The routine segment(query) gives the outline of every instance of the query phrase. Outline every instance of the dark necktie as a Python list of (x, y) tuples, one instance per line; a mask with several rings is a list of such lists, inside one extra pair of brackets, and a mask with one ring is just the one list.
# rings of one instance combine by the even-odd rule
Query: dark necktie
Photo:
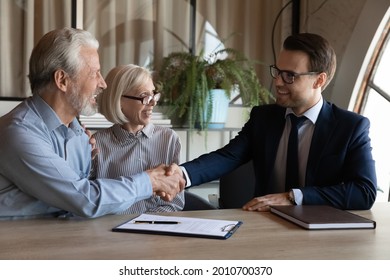
[(291, 123), (291, 129), (289, 137), (288, 146), (286, 165), (286, 172), (285, 191), (289, 191), (290, 189), (299, 185), (299, 176), (298, 153), (298, 131), (299, 129), (307, 118), (304, 116), (298, 117), (293, 114), (289, 114), (290, 119)]

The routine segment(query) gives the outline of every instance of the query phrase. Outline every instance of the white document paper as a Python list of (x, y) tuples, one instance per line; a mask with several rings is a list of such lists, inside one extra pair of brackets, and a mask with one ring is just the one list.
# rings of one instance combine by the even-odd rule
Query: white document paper
[[(141, 214), (141, 215), (129, 221), (114, 228), (113, 231), (119, 231), (151, 233), (161, 234), (176, 235), (198, 237), (214, 238), (225, 239), (230, 237), (242, 223), (241, 221), (222, 220), (172, 216), (164, 216), (148, 214)], [(168, 223), (170, 224), (159, 224), (159, 222)]]

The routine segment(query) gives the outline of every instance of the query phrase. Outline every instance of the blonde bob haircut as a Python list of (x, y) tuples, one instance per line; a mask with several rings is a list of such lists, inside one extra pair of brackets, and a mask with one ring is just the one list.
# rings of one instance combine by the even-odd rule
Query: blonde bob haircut
[(152, 77), (151, 72), (147, 69), (137, 65), (131, 64), (114, 67), (109, 72), (105, 80), (107, 85), (107, 87), (98, 97), (99, 112), (110, 122), (122, 125), (129, 122), (123, 113), (121, 107), (121, 96), (141, 89)]

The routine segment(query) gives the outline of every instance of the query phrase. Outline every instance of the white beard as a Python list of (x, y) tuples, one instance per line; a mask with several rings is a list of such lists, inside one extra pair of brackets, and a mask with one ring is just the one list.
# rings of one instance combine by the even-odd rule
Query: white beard
[(98, 112), (98, 107), (96, 103), (94, 104), (91, 103), (89, 98), (80, 99), (80, 95), (77, 86), (74, 86), (71, 91), (71, 93), (68, 97), (68, 101), (77, 112), (79, 115), (90, 116)]

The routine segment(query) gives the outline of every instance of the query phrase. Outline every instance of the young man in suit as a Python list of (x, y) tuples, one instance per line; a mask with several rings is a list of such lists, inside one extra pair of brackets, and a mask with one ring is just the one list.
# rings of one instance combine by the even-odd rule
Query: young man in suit
[[(359, 210), (370, 209), (376, 199), (376, 175), (369, 133), (370, 124), (368, 119), (358, 114), (341, 109), (323, 99), (322, 92), (332, 79), (336, 69), (336, 57), (333, 49), (325, 39), (316, 34), (304, 33), (290, 36), (285, 40), (275, 65), (270, 66), (271, 75), (275, 80), (276, 104), (253, 107), (250, 118), (238, 135), (222, 148), (181, 165), (181, 169), (187, 181), (187, 186), (198, 185), (218, 178), (252, 159), (255, 175), (255, 197), (243, 206), (243, 210), (256, 211), (267, 211), (271, 205), (303, 204), (308, 205), (330, 205), (342, 209)], [(305, 119), (299, 128), (298, 161), (291, 167), (286, 168), (289, 137), (291, 125), (291, 114)], [(286, 183), (286, 176), (293, 168), (298, 177), (296, 183)], [(177, 166), (172, 166), (172, 170), (177, 170)], [(237, 186), (238, 189), (246, 186)]]

